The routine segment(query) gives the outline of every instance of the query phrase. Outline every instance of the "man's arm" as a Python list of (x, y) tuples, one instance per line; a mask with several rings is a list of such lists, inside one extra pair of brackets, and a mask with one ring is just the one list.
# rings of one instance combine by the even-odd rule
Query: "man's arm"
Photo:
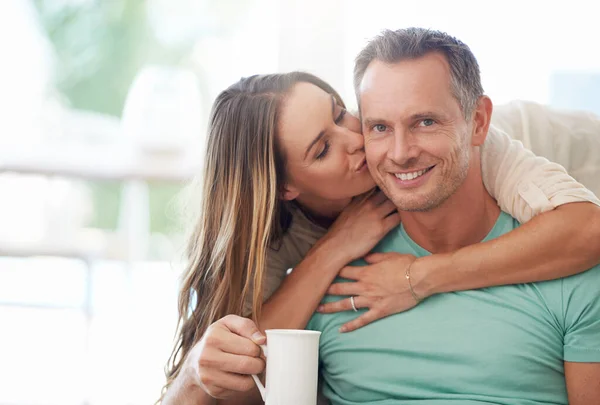
[(569, 403), (571, 405), (583, 405), (600, 404), (600, 363), (589, 363), (565, 362), (565, 374)]

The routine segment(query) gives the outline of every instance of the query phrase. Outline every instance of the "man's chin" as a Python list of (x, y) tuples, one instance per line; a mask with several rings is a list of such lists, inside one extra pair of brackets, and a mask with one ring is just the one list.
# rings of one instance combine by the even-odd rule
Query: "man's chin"
[(409, 212), (428, 212), (440, 206), (443, 201), (439, 201), (425, 195), (407, 192), (403, 192), (401, 193), (396, 193), (392, 196), (387, 195), (394, 203), (399, 210)]

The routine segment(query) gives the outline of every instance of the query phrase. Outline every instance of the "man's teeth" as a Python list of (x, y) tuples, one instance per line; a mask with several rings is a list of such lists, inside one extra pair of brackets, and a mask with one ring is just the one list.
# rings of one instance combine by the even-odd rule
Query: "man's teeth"
[(427, 172), (427, 169), (409, 173), (399, 173), (395, 174), (396, 177), (401, 180), (405, 181), (414, 179), (422, 175), (426, 172)]

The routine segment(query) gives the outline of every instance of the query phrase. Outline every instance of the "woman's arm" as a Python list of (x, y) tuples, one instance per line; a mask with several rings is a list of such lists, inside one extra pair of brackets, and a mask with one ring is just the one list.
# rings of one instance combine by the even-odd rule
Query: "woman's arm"
[(161, 405), (217, 405), (217, 400), (209, 395), (199, 386), (191, 384), (184, 376), (180, 376), (173, 381), (173, 383), (165, 394), (165, 396), (161, 401)]
[(411, 270), (413, 286), (418, 295), (424, 297), (443, 292), (482, 288), (491, 286), (532, 282), (566, 277), (587, 270), (600, 262), (600, 207), (590, 203), (573, 203), (560, 206), (554, 210), (541, 214), (518, 228), (496, 239), (463, 248), (453, 253), (434, 255), (417, 259)]
[(521, 144), (495, 128), (491, 128), (482, 151), (482, 168), (484, 183), (501, 208), (524, 224), (517, 229), (491, 241), (467, 247), (453, 253), (433, 256), (423, 265), (424, 260), (418, 259), (414, 266), (413, 273), (421, 293), (426, 296), (435, 293), (478, 288), (497, 285), (540, 281), (569, 276), (588, 269), (600, 261), (600, 202), (593, 193), (569, 176), (563, 167), (544, 158), (536, 156)]

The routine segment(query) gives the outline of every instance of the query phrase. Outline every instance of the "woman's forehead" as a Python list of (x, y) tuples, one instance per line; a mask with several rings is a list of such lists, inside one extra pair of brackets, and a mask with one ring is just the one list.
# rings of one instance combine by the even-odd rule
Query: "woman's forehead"
[(304, 110), (309, 109), (314, 106), (316, 110), (323, 106), (323, 103), (327, 103), (328, 106), (331, 101), (332, 95), (314, 84), (305, 82), (299, 82), (293, 86), (288, 97), (287, 96), (286, 105), (291, 109), (300, 108)]
[(300, 152), (304, 150), (314, 138), (318, 136), (321, 131), (325, 130), (329, 122), (332, 121), (332, 95), (315, 85), (308, 83), (298, 83), (294, 87), (287, 98), (284, 105), (279, 125), (279, 134), (282, 145), (289, 153), (293, 149)]
[(301, 128), (315, 124), (322, 125), (322, 121), (330, 119), (332, 115), (332, 96), (320, 88), (310, 83), (298, 83), (294, 87), (289, 95), (286, 99), (282, 110), (280, 126), (282, 130), (288, 130), (296, 128)]

